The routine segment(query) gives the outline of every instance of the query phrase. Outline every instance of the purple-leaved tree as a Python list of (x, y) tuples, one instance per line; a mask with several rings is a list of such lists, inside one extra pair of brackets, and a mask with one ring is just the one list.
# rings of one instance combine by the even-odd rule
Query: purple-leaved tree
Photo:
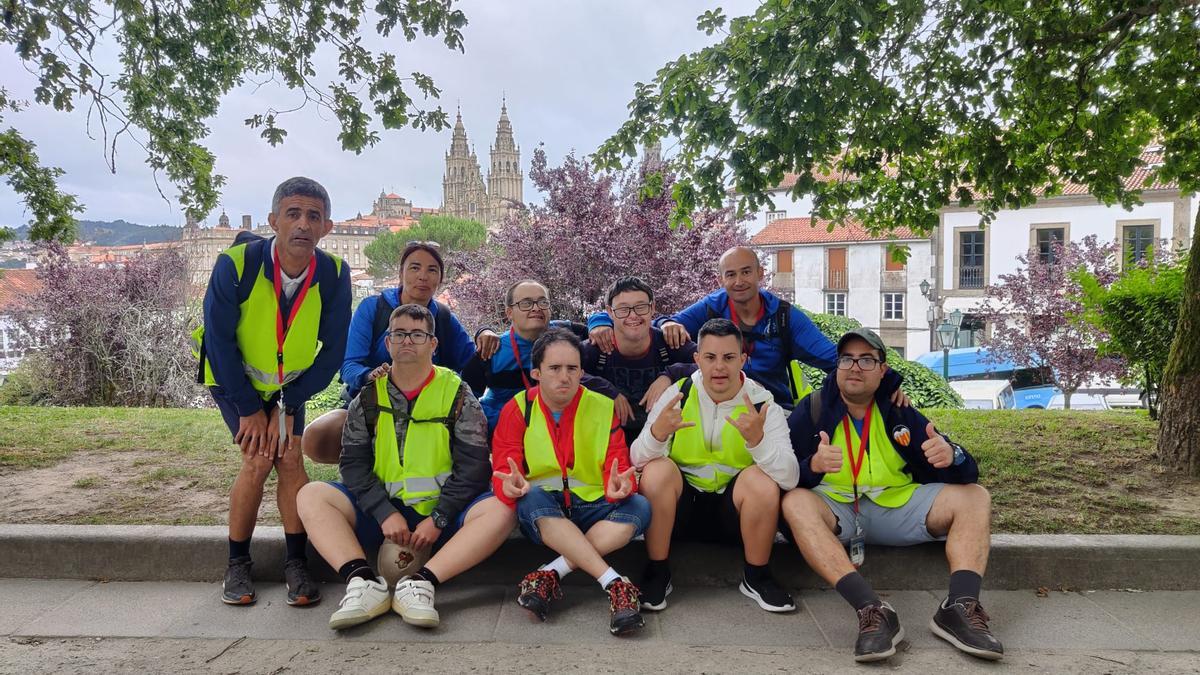
[(1097, 346), (1107, 338), (1102, 332), (1082, 321), (1081, 287), (1071, 274), (1082, 267), (1105, 288), (1119, 278), (1118, 249), (1115, 243), (1100, 244), (1093, 234), (1078, 242), (1056, 244), (1048, 260), (1043, 260), (1034, 249), (1018, 258), (1019, 266), (1016, 272), (999, 276), (999, 283), (989, 286), (979, 313), (993, 328), (992, 334), (981, 341), (995, 360), (1010, 360), (1021, 367), (1042, 368), (1049, 372), (1064, 396), (1064, 408), (1069, 409), (1072, 395), (1083, 385), (1094, 379), (1118, 377), (1126, 373), (1124, 361), (1116, 358), (1099, 356)]
[[(512, 282), (529, 277), (545, 283), (550, 293), (556, 318), (580, 320), (603, 305), (605, 291), (612, 282), (623, 276), (638, 275), (655, 289), (657, 311), (670, 314), (685, 307), (715, 288), (718, 256), (729, 247), (748, 243), (746, 232), (727, 209), (695, 213), (692, 227), (670, 228), (669, 222), (674, 203), (671, 197), (672, 175), (656, 166), (643, 166), (621, 174), (598, 174), (587, 161), (570, 154), (559, 167), (548, 167), (543, 149), (535, 151), (529, 176), (546, 201), (513, 215), (494, 232), (486, 245), (477, 250), (451, 254), (451, 261), (459, 274), (449, 293), (452, 304), (468, 325), (494, 324), (501, 315), (503, 290)], [(652, 191), (656, 196), (643, 196), (644, 185), (662, 180), (663, 189)]]

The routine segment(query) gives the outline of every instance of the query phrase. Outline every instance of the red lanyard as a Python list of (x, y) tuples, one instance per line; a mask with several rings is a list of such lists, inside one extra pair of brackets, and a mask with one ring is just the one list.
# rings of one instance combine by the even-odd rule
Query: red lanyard
[[(730, 314), (730, 320), (740, 328), (740, 320), (738, 316), (732, 299), (728, 297), (728, 307)], [(766, 307), (766, 303), (762, 300), (760, 295), (760, 308), (754, 325), (758, 325), (765, 315)], [(755, 342), (748, 340), (744, 340), (744, 350), (748, 357), (753, 353), (755, 346)]]
[(273, 251), (274, 273), (274, 289), (277, 300), (277, 352), (278, 374), (279, 384), (282, 389), (284, 378), (284, 345), (287, 333), (294, 320), (311, 285), (315, 274), (316, 260), (315, 254), (309, 263), (306, 277), (294, 299), (289, 314), (285, 322), (280, 305), (283, 297), (281, 267), (277, 247)]
[(854, 494), (854, 510), (857, 515), (859, 509), (857, 480), (865, 459), (869, 436), (873, 407), (873, 400), (868, 406), (861, 434), (857, 460), (852, 450), (849, 421), (849, 413), (844, 417), (842, 421), (851, 468)]
[[(560, 424), (554, 421), (553, 416), (543, 404), (539, 394), (536, 398), (535, 403), (540, 406), (546, 421), (547, 427), (556, 459), (560, 466), (563, 489), (564, 509), (569, 514), (571, 507), (571, 493), (569, 489), (569, 483), (566, 457), (560, 449), (559, 440), (561, 429)], [(565, 409), (560, 415), (565, 415)]]
[(526, 390), (527, 391), (531, 389), (532, 385), (525, 373), (525, 370), (521, 361), (521, 357), (516, 337), (515, 331), (510, 329), (509, 333), (511, 346), (516, 363)]

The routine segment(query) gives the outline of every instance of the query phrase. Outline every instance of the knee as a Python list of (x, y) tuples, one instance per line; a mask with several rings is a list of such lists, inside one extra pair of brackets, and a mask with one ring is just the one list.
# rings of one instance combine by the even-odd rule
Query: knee
[(737, 479), (736, 488), (745, 499), (749, 499), (758, 504), (768, 505), (773, 504), (778, 505), (780, 501), (780, 489), (777, 483), (763, 472), (758, 466), (752, 466), (742, 470)]
[(667, 457), (659, 457), (647, 463), (643, 469), (639, 483), (639, 491), (649, 497), (656, 497), (677, 492), (682, 488), (682, 476), (674, 461)]
[(962, 486), (967, 500), (973, 507), (991, 514), (991, 496), (989, 491), (984, 487), (977, 483)]
[(273, 458), (256, 454), (247, 458), (244, 454), (241, 471), (258, 485), (264, 483), (270, 474), (274, 464)]
[(824, 505), (819, 497), (810, 490), (803, 488), (797, 488), (788, 492), (782, 499), (781, 510), (786, 521), (793, 527), (799, 528), (815, 525), (821, 518), (818, 507)]
[(320, 508), (320, 506), (324, 501), (323, 488), (328, 487), (323, 483), (309, 483), (300, 488), (296, 497), (297, 510), (302, 520), (311, 515)]

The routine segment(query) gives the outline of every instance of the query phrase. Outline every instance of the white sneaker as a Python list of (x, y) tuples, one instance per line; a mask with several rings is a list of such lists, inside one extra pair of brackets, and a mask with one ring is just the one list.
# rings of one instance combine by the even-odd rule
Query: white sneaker
[(392, 608), (407, 624), (424, 627), (437, 627), (440, 621), (439, 615), (434, 606), (434, 587), (429, 581), (415, 579), (405, 576), (397, 583), (392, 604)]
[(339, 603), (339, 609), (333, 613), (329, 621), (329, 628), (339, 630), (364, 623), (387, 612), (389, 603), (389, 590), (382, 576), (372, 581), (355, 576), (347, 584), (345, 595)]

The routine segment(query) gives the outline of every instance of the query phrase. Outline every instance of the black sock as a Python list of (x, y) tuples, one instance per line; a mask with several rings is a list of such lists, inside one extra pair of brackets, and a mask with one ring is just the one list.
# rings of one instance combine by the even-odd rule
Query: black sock
[(348, 562), (339, 568), (339, 574), (347, 583), (352, 579), (356, 577), (371, 581), (377, 581), (377, 575), (366, 560), (360, 558)]
[(229, 541), (229, 556), (230, 560), (237, 558), (250, 557), (250, 537), (243, 541), (237, 541), (230, 538)]
[(426, 567), (423, 566), (420, 570), (413, 575), (413, 578), (426, 581), (430, 583), (435, 588), (439, 587), (440, 581), (434, 573)]
[(862, 575), (857, 572), (851, 572), (842, 577), (836, 584), (836, 590), (843, 598), (857, 610), (872, 604), (881, 604), (881, 600)]
[(305, 532), (293, 533), (285, 533), (286, 560), (301, 559), (306, 559), (306, 554), (307, 536)]
[(768, 565), (753, 565), (747, 562), (744, 565), (744, 576), (747, 581), (754, 582), (769, 577), (770, 573)]
[(661, 560), (648, 560), (647, 571), (653, 574), (660, 575), (669, 575), (670, 573), (669, 561), (666, 559)]
[(956, 602), (963, 598), (971, 598), (978, 599), (981, 590), (982, 578), (978, 573), (968, 570), (953, 571), (950, 576), (948, 600), (950, 604)]

